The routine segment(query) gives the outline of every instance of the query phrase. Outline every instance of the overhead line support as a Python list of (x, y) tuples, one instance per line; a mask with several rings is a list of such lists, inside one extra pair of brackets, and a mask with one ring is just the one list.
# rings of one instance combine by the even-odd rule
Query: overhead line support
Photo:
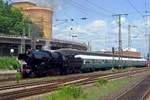
[(119, 63), (119, 67), (122, 65), (120, 64), (121, 62), (120, 63), (122, 56), (122, 36), (121, 32), (122, 34), (121, 29), (121, 24), (122, 26), (121, 19), (122, 16), (127, 16), (129, 14), (116, 14), (111, 16), (118, 17), (118, 22), (119, 28), (118, 32), (119, 30), (118, 39), (119, 43), (118, 44), (118, 52), (119, 60), (118, 58)]

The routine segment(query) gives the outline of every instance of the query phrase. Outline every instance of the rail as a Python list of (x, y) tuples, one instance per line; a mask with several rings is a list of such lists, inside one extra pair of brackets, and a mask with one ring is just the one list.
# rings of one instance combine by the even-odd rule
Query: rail
[[(58, 80), (44, 84), (43, 83), (38, 85), (36, 85), (25, 87), (18, 88), (14, 89), (10, 89), (10, 92), (7, 88), (7, 90), (1, 90), (0, 97), (0, 99), (13, 99), (20, 98), (33, 95), (37, 94), (41, 94), (42, 93), (54, 91), (54, 90), (59, 89), (59, 87), (66, 85), (73, 84), (77, 84), (82, 85), (94, 83), (98, 78), (100, 78), (104, 77), (109, 79), (109, 80), (118, 78), (128, 76), (129, 74), (129, 72), (124, 72), (122, 73), (117, 73), (109, 75), (105, 75), (97, 74), (86, 76), (70, 77), (66, 79)], [(133, 70), (132, 75), (134, 75), (138, 73), (149, 71), (150, 70), (137, 70), (139, 71), (134, 71)]]
[(149, 85), (150, 81), (150, 75), (148, 76), (142, 80), (134, 86), (128, 90), (124, 92), (119, 96), (116, 98), (114, 99), (117, 100), (146, 100), (150, 93), (150, 83)]

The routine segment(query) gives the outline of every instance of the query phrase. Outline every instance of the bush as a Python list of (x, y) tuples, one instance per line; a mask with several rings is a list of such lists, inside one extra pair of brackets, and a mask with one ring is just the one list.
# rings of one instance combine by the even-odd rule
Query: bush
[(96, 82), (97, 85), (100, 86), (104, 85), (108, 83), (108, 79), (106, 78), (99, 78)]
[(81, 87), (73, 85), (69, 85), (71, 86), (65, 86), (60, 89), (60, 90), (53, 93), (49, 96), (48, 95), (48, 100), (85, 100), (85, 96)]
[(21, 66), (21, 65), (17, 59), (15, 58), (17, 57), (0, 57), (0, 69), (12, 70), (17, 69)]
[(19, 83), (22, 77), (21, 73), (19, 72), (17, 72), (16, 75), (16, 82)]

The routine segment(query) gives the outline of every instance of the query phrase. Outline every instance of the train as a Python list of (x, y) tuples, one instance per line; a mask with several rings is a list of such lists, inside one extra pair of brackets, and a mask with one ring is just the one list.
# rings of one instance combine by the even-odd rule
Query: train
[(24, 61), (25, 63), (21, 66), (20, 71), (22, 73), (23, 77), (29, 77), (44, 76), (52, 74), (62, 75), (66, 74), (75, 73), (79, 73), (90, 72), (94, 71), (107, 69), (114, 68), (122, 67), (122, 68), (134, 66), (135, 67), (143, 67), (147, 66), (147, 60), (143, 58), (122, 57), (120, 57), (117, 55), (108, 54), (91, 52), (75, 50), (71, 49), (62, 49), (58, 50), (47, 50), (33, 51), (23, 54), (19, 54), (18, 59)]

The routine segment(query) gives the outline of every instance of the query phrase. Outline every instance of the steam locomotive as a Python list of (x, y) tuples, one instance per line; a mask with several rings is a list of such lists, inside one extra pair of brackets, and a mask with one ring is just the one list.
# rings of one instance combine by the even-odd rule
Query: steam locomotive
[(137, 67), (142, 67), (146, 66), (146, 64), (147, 60), (142, 58), (135, 58), (121, 57), (121, 59), (117, 56), (112, 55), (108, 54), (98, 53), (82, 51), (70, 49), (62, 49), (58, 50), (49, 50), (33, 51), (29, 53), (23, 54), (19, 54), (18, 60), (22, 60), (25, 62), (20, 69), (20, 71), (23, 75), (24, 77), (28, 77), (43, 76), (51, 74), (67, 74), (72, 73), (89, 72), (98, 70), (103, 69), (107, 69), (109, 68), (121, 66), (122, 67), (128, 67), (132, 66)]

